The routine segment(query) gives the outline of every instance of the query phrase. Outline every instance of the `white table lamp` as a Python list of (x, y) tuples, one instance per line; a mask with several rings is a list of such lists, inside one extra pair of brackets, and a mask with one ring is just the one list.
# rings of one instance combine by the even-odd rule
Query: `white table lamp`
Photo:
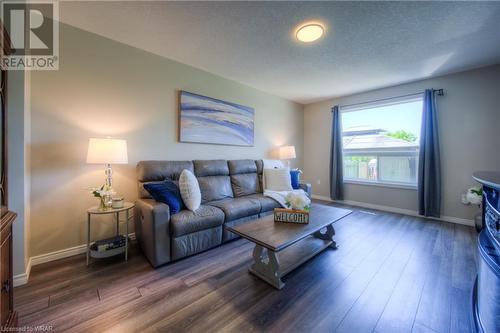
[(290, 165), (290, 159), (295, 159), (296, 157), (295, 147), (293, 146), (284, 146), (279, 148), (279, 159), (283, 160), (287, 160), (288, 164), (289, 167)]
[(88, 164), (102, 164), (106, 165), (105, 175), (106, 173), (106, 184), (111, 187), (112, 185), (112, 173), (111, 164), (128, 164), (127, 145), (126, 140), (106, 138), (90, 138), (88, 146), (87, 161)]

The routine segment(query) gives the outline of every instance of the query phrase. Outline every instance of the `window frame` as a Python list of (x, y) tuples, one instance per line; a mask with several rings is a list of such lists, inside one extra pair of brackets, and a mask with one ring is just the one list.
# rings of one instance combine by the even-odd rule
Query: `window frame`
[[(347, 178), (343, 177), (343, 184), (349, 184), (402, 189), (417, 190), (419, 178), (418, 169), (418, 158), (420, 149), (420, 145), (417, 151), (413, 154), (407, 150), (394, 148), (394, 150), (382, 151), (372, 150), (374, 151), (365, 151), (361, 150), (348, 152), (342, 147), (342, 167), (345, 168), (344, 160), (346, 156), (363, 156), (364, 153), (367, 156), (373, 156), (377, 158), (377, 170), (381, 170), (378, 166), (380, 162), (379, 156), (401, 156), (407, 154), (410, 156), (417, 156), (416, 183), (395, 182), (379, 180), (375, 181)], [(398, 97), (383, 99), (377, 101), (373, 101), (345, 106), (340, 106), (339, 111), (341, 116), (345, 113), (353, 112), (371, 109), (375, 108), (419, 101), (423, 103), (424, 95), (423, 93), (416, 93), (418, 94), (407, 95)], [(344, 137), (342, 127), (342, 142)]]

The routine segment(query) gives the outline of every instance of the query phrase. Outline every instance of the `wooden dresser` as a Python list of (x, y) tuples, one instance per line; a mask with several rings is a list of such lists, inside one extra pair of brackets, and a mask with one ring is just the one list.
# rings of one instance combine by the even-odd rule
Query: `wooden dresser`
[(1, 218), (0, 229), (0, 238), (1, 242), (0, 249), (0, 284), (1, 288), (0, 307), (1, 326), (3, 331), (7, 327), (13, 327), (17, 326), (17, 314), (14, 310), (13, 301), (13, 280), (12, 253), (13, 247), (12, 242), (12, 225), (16, 217), (15, 213), (7, 211)]
[[(1, 331), (12, 331), (8, 328), (17, 326), (17, 314), (14, 310), (13, 303), (13, 253), (12, 225), (17, 215), (8, 210), (8, 204), (7, 200), (8, 196), (7, 149), (7, 109), (8, 105), (7, 98), (7, 72), (1, 69), (0, 74), (0, 181), (0, 296), (0, 307)], [(11, 53), (10, 40), (6, 30), (0, 20), (0, 56), (8, 55)]]

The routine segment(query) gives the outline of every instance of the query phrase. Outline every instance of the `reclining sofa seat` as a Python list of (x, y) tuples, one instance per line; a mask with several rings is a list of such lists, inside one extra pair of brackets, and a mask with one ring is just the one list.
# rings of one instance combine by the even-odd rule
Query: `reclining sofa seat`
[[(154, 267), (207, 250), (238, 237), (226, 230), (226, 226), (238, 225), (272, 213), (279, 205), (276, 201), (263, 195), (262, 180), (263, 164), (262, 160), (196, 160), (194, 161), (142, 161), (138, 163), (137, 168), (139, 199), (136, 204), (135, 221), (135, 230), (137, 239), (144, 254)], [(175, 214), (170, 214), (168, 205), (154, 201), (144, 188), (144, 184), (154, 182), (160, 182), (167, 179), (178, 183), (180, 173), (185, 169), (193, 172), (197, 178), (202, 196), (202, 202), (200, 208), (194, 212), (185, 209)], [(311, 191), (309, 186), (305, 191)]]

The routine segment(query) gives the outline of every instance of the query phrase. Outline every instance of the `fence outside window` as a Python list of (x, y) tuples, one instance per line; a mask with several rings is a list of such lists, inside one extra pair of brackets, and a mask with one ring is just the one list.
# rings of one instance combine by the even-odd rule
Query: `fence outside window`
[(344, 151), (344, 179), (349, 181), (356, 182), (356, 181), (409, 186), (417, 186), (418, 160), (418, 149), (412, 149), (412, 150), (392, 152), (374, 151), (356, 151), (354, 152)]

